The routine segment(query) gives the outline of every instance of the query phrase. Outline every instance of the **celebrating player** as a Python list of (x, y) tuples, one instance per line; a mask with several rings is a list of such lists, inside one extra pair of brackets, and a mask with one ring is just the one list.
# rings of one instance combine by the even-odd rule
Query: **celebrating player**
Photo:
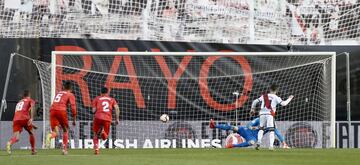
[(99, 143), (98, 134), (100, 134), (102, 140), (106, 140), (108, 137), (110, 126), (112, 119), (112, 110), (114, 106), (115, 110), (116, 124), (120, 123), (119, 122), (119, 114), (120, 112), (119, 107), (115, 99), (108, 96), (108, 89), (104, 86), (101, 90), (101, 95), (97, 97), (93, 100), (92, 106), (93, 108), (92, 110), (95, 115), (94, 114), (93, 128), (94, 138), (93, 136), (93, 141), (95, 153), (96, 155), (99, 154)]
[(288, 99), (284, 101), (279, 97), (275, 94), (278, 92), (278, 86), (274, 84), (273, 83), (270, 87), (270, 93), (266, 93), (264, 94), (260, 97), (254, 100), (252, 103), (250, 114), (253, 115), (255, 114), (255, 108), (258, 103), (261, 102), (261, 109), (259, 113), (260, 117), (260, 122), (259, 126), (258, 139), (256, 146), (256, 149), (259, 149), (260, 145), (261, 145), (262, 139), (264, 132), (264, 128), (265, 128), (269, 129), (270, 133), (270, 140), (269, 149), (272, 150), (274, 149), (273, 146), (275, 138), (274, 135), (274, 130), (275, 126), (274, 122), (274, 118), (276, 111), (276, 106), (279, 104), (283, 106), (284, 106), (288, 105), (291, 100), (292, 100), (294, 96), (290, 95)]
[(70, 82), (66, 82), (64, 85), (64, 89), (56, 94), (50, 109), (50, 118), (51, 132), (47, 135), (46, 140), (46, 147), (49, 148), (51, 140), (57, 136), (59, 132), (59, 126), (61, 126), (63, 131), (63, 149), (62, 151), (65, 156), (68, 152), (67, 150), (68, 138), (68, 127), (69, 129), (68, 121), (67, 108), (69, 104), (71, 107), (73, 119), (73, 124), (75, 127), (76, 119), (76, 109), (75, 96), (71, 93), (72, 91), (72, 86)]
[[(245, 126), (233, 126), (226, 124), (217, 124), (217, 126), (213, 120), (210, 120), (210, 128), (214, 129), (215, 128), (225, 130), (232, 130), (236, 132), (242, 137), (245, 139), (245, 142), (244, 142), (237, 144), (229, 144), (225, 147), (227, 148), (240, 147), (246, 147), (254, 145), (257, 140), (257, 136), (259, 129), (259, 118), (256, 118), (250, 122)], [(284, 138), (276, 128), (274, 130), (281, 143), (283, 144), (283, 148), (289, 148), (284, 140)], [(265, 129), (265, 135), (268, 131), (268, 129)]]
[(29, 134), (29, 139), (31, 146), (31, 153), (32, 155), (36, 154), (35, 145), (35, 138), (33, 132), (33, 118), (35, 111), (34, 109), (35, 101), (30, 98), (30, 93), (28, 90), (24, 90), (22, 98), (17, 104), (16, 106), (15, 113), (13, 120), (13, 135), (7, 144), (6, 148), (8, 153), (11, 154), (11, 146), (19, 140), (20, 132), (21, 134), (23, 127)]

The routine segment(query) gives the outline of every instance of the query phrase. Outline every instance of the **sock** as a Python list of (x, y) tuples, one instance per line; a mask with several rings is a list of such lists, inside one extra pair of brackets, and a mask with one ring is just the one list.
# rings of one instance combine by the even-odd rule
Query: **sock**
[(56, 132), (51, 132), (50, 135), (51, 133), (51, 138), (55, 138), (57, 136)]
[(99, 140), (97, 136), (98, 135), (94, 135), (93, 140), (94, 148), (95, 150), (98, 149)]
[(66, 150), (67, 150), (68, 140), (68, 132), (64, 132), (63, 135), (63, 149)]
[(214, 126), (216, 127), (215, 128), (221, 129), (224, 130), (232, 130), (232, 126), (224, 124), (221, 125), (219, 124)]
[(29, 136), (29, 139), (31, 146), (32, 151), (35, 151), (35, 136), (33, 134)]
[(258, 135), (258, 142), (257, 140), (258, 144), (262, 144), (261, 143), (264, 131), (263, 130), (259, 130)]
[(14, 136), (9, 140), (11, 141), (9, 141), (11, 145), (12, 145), (18, 141), (16, 137)]
[(271, 131), (269, 137), (270, 135), (270, 146), (269, 144), (270, 148), (273, 148), (274, 144), (275, 136), (274, 135), (274, 131)]

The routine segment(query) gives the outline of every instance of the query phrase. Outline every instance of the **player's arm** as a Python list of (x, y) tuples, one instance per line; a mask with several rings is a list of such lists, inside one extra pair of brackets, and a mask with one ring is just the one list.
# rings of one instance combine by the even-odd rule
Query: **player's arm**
[(252, 130), (254, 130), (258, 128), (259, 124), (259, 118), (257, 118), (253, 120), (246, 125), (247, 127), (248, 128)]
[(35, 105), (35, 101), (31, 100), (30, 105), (30, 121), (29, 119), (28, 125), (32, 125), (34, 117), (34, 115), (36, 112), (35, 107), (34, 109)]
[(75, 96), (73, 95), (71, 95), (69, 100), (71, 108), (73, 119), (73, 124), (75, 127), (76, 121), (77, 111), (76, 107)]
[[(280, 103), (282, 106), (285, 106), (288, 105), (290, 102), (295, 97), (293, 95), (290, 95), (287, 100), (283, 101), (281, 100)], [(281, 99), (281, 98), (280, 99)]]
[(113, 97), (112, 102), (112, 104), (115, 109), (115, 114), (116, 124), (120, 124), (119, 123), (120, 110), (118, 105), (115, 99)]
[(251, 107), (250, 114), (251, 116), (255, 115), (255, 108), (257, 104), (261, 101), (262, 96), (254, 100), (253, 101)]
[(119, 124), (119, 120), (120, 110), (118, 104), (115, 104), (114, 106), (115, 110), (116, 124)]
[(97, 98), (95, 98), (92, 103), (92, 113), (95, 114), (97, 105)]

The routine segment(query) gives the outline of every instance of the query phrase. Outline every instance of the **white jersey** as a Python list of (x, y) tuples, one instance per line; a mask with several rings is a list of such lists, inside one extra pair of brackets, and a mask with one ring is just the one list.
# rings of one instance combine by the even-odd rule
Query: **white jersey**
[[(283, 100), (281, 98), (274, 94), (268, 94), (269, 102), (270, 100), (271, 107), (274, 112), (276, 112), (276, 106), (282, 102)], [(267, 114), (271, 114), (271, 110), (265, 107), (265, 104), (264, 97), (262, 96), (257, 99), (257, 102), (261, 102), (261, 109), (259, 113), (261, 115)]]

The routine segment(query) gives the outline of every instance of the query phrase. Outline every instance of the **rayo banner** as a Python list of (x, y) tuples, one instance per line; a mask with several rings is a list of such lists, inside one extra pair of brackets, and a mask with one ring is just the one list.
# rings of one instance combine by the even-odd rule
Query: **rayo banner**
[[(208, 121), (187, 121), (162, 123), (158, 121), (121, 121), (119, 125), (112, 125), (108, 140), (101, 141), (100, 146), (103, 148), (118, 148), (122, 149), (131, 148), (223, 148), (226, 137), (233, 131), (226, 131), (210, 129)], [(307, 122), (277, 122), (277, 128), (284, 137), (289, 146), (296, 148), (320, 148), (329, 145), (325, 143), (330, 143), (330, 137), (325, 137), (326, 131), (330, 131), (328, 123), (314, 122)], [(74, 149), (90, 149), (93, 147), (92, 136), (92, 121), (78, 121), (75, 127), (71, 126), (69, 134), (70, 141), (69, 146)], [(25, 130), (22, 134), (19, 142), (15, 144), (14, 148), (24, 149), (29, 148), (28, 136)], [(13, 122), (2, 122), (1, 129), (4, 131), (2, 135), (4, 139), (10, 139), (12, 133), (11, 129), (4, 128), (11, 128)], [(354, 144), (359, 138), (358, 134), (347, 134), (345, 132), (337, 135), (338, 138), (346, 136), (351, 137), (350, 147), (358, 147), (358, 143)], [(36, 144), (39, 149), (42, 145), (43, 133), (41, 129), (35, 131), (36, 137)], [(61, 135), (55, 140), (55, 146), (60, 147), (62, 143)], [(149, 132), (149, 129), (155, 129), (160, 133), (154, 134), (143, 134), (140, 132)], [(268, 146), (268, 135), (264, 135), (264, 146)], [(43, 127), (42, 122), (34, 122), (39, 127)], [(3, 140), (1, 146), (5, 146), (6, 140)], [(241, 125), (248, 123), (244, 121), (239, 123)], [(342, 126), (342, 123), (337, 123), (337, 127)], [(226, 122), (217, 122), (220, 124), (226, 124)], [(347, 147), (342, 145), (338, 147)], [(357, 123), (358, 127), (360, 123)], [(352, 131), (354, 133), (358, 131)]]

